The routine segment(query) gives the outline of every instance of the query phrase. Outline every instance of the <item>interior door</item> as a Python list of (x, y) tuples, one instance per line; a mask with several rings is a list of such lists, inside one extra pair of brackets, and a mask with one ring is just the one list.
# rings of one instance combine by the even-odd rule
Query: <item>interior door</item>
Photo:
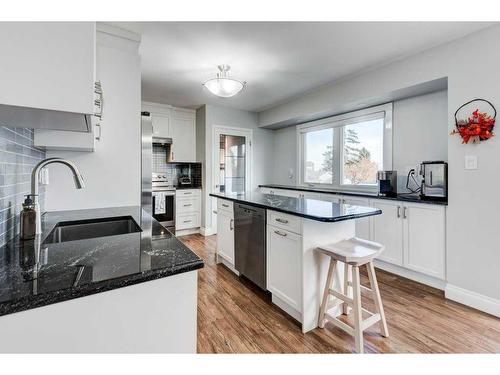
[[(212, 191), (216, 193), (235, 194), (240, 194), (251, 190), (251, 140), (252, 134), (251, 130), (234, 128), (219, 127), (215, 127), (213, 137), (213, 146)], [(216, 213), (217, 199), (212, 197), (211, 208), (212, 206), (212, 227), (216, 232), (217, 224), (217, 217)]]

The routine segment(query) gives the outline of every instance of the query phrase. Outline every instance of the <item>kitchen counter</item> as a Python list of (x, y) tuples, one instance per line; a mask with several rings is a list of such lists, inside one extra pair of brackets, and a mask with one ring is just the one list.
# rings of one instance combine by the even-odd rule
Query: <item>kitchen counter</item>
[(236, 202), (285, 213), (316, 221), (327, 222), (335, 222), (354, 219), (381, 214), (381, 210), (369, 207), (363, 207), (308, 198), (302, 198), (288, 197), (277, 195), (265, 194), (258, 192), (247, 192), (243, 194), (210, 193), (210, 196), (225, 199)]
[[(87, 210), (49, 212), (42, 216), (42, 225), (43, 231), (38, 240), (22, 241), (16, 238), (0, 248), (0, 316), (35, 308), (145, 282), (203, 268), (203, 261), (140, 207), (119, 207)], [(112, 217), (132, 216), (143, 231), (134, 233), (48, 244), (42, 243), (58, 222)]]
[(264, 184), (258, 186), (260, 187), (299, 191), (323, 193), (336, 195), (353, 196), (371, 198), (390, 200), (411, 202), (429, 204), (444, 205), (448, 204), (447, 200), (437, 200), (423, 199), (417, 194), (413, 194), (401, 193), (394, 196), (385, 196), (377, 194), (360, 192), (333, 191), (333, 190), (315, 188), (307, 187), (296, 186), (292, 186), (276, 184)]

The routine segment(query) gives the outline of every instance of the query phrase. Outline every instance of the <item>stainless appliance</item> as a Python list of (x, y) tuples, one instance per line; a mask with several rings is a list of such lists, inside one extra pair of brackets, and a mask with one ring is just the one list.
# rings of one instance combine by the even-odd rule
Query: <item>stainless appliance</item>
[(266, 210), (243, 204), (238, 203), (234, 205), (234, 230), (235, 252), (235, 268), (243, 275), (253, 282), (262, 289), (266, 290)]
[(152, 178), (151, 180), (152, 172), (152, 120), (149, 112), (141, 112), (141, 128), (142, 134), (141, 136), (142, 140), (141, 161), (141, 206), (147, 213), (152, 214)]
[(153, 136), (152, 138), (152, 142), (154, 146), (161, 147), (165, 148), (166, 158), (165, 162), (172, 162), (173, 160), (172, 143), (172, 138), (162, 137)]
[(165, 174), (159, 173), (152, 173), (152, 216), (163, 226), (173, 233), (175, 232), (175, 187), (168, 182)]
[(191, 177), (188, 175), (180, 175), (178, 179), (178, 184), (181, 186), (191, 185), (192, 183)]
[(379, 189), (379, 194), (386, 196), (395, 196), (397, 193), (397, 171), (377, 171), (377, 178)]
[(420, 166), (420, 175), (422, 176), (421, 191), (421, 195), (422, 199), (427, 199), (446, 200), (448, 191), (448, 166), (446, 162), (442, 161), (423, 161)]

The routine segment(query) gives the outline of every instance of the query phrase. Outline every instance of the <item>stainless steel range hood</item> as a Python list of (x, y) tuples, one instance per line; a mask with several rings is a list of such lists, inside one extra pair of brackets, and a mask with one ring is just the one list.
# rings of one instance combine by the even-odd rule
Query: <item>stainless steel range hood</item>
[(60, 111), (25, 107), (0, 104), (0, 123), (5, 126), (25, 127), (29, 128), (85, 132), (89, 132), (92, 130), (91, 115), (87, 114)]
[(153, 144), (160, 145), (171, 145), (172, 143), (172, 138), (162, 137), (153, 136), (152, 140)]

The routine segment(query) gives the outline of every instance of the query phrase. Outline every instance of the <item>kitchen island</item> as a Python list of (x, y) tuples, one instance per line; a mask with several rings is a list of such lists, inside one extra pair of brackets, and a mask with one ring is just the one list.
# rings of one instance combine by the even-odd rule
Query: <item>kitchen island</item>
[[(218, 229), (217, 250), (224, 264), (236, 272), (234, 261), (238, 249), (233, 247), (232, 254), (229, 244), (234, 242), (234, 231), (238, 230), (234, 223), (234, 212), (238, 209), (238, 205), (251, 206), (266, 210), (266, 288), (272, 295), (272, 302), (300, 322), (304, 333), (317, 327), (319, 309), (328, 269), (329, 258), (314, 250), (319, 246), (329, 244), (355, 236), (355, 219), (382, 214), (381, 210), (370, 207), (364, 207), (314, 199), (289, 197), (251, 192), (241, 194), (214, 193), (209, 195), (218, 198)], [(338, 267), (333, 287), (340, 290), (343, 277), (343, 267)], [(340, 314), (340, 309), (329, 313)], [(229, 231), (224, 225), (229, 222)], [(253, 238), (246, 239), (251, 243)]]
[[(120, 207), (86, 210), (50, 212), (42, 216), (43, 233), (34, 240), (22, 241), (17, 237), (0, 248), (0, 352), (196, 352), (197, 270), (203, 267), (203, 261), (140, 207)], [(129, 233), (97, 237), (99, 229), (89, 232), (88, 222), (108, 223), (115, 219), (113, 230), (121, 230)], [(57, 232), (57, 223), (68, 223), (74, 226), (69, 238), (64, 237), (68, 232)]]

